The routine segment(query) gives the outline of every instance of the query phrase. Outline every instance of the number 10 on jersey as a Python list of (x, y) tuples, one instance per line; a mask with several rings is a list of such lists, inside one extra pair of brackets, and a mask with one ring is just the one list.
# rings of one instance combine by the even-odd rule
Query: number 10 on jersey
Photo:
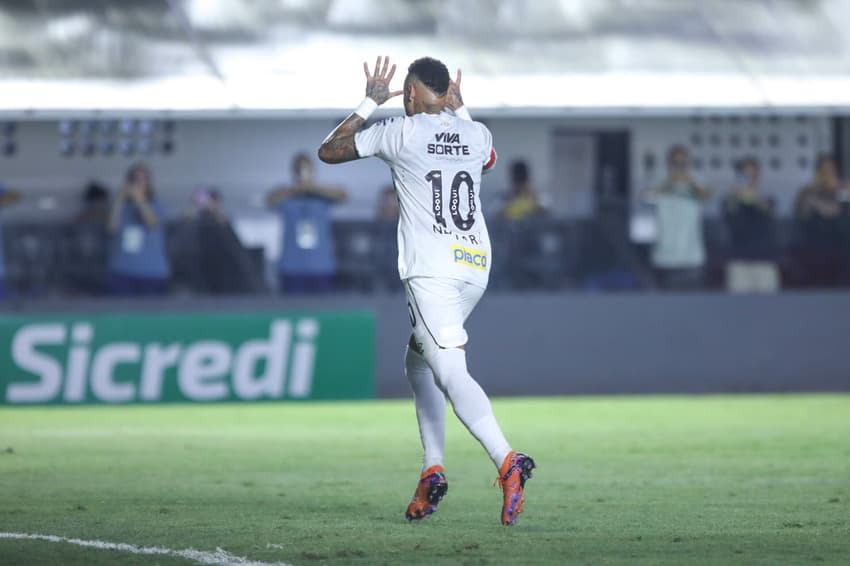
[[(454, 224), (459, 230), (466, 231), (470, 230), (475, 221), (474, 217), (476, 209), (473, 179), (467, 171), (459, 171), (453, 178), (448, 202), (450, 214)], [(431, 170), (424, 178), (431, 183), (432, 191), (432, 207), (435, 219), (438, 224), (446, 228), (447, 224), (444, 216), (443, 179), (443, 174), (441, 170)], [(462, 185), (465, 185), (469, 211), (465, 217), (460, 212), (460, 190)]]

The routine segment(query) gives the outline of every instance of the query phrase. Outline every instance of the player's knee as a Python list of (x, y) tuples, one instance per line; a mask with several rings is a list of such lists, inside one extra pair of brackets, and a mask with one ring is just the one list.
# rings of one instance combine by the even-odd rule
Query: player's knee
[(460, 378), (467, 374), (465, 355), (462, 347), (455, 348), (437, 348), (432, 351), (427, 359), (433, 371), (435, 379), (437, 384), (444, 392), (450, 388), (452, 380)]

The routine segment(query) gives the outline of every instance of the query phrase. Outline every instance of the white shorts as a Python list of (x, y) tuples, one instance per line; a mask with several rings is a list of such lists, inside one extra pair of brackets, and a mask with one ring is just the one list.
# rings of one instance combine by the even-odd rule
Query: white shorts
[(464, 323), (484, 293), (484, 289), (462, 280), (446, 278), (414, 277), (403, 281), (407, 297), (409, 314), (416, 342), (424, 346), (433, 344), (439, 348), (454, 348), (466, 344), (468, 337), (464, 327)]

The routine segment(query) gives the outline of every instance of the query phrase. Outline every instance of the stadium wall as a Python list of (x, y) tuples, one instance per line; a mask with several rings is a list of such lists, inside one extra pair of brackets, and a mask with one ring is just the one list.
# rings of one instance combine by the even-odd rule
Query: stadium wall
[[(488, 293), (468, 322), (470, 372), (494, 395), (530, 395), (850, 391), (850, 293), (786, 293), (768, 296), (733, 296), (714, 294), (648, 295), (508, 294)], [(256, 312), (279, 313), (367, 310), (376, 314), (375, 350), (376, 392), (379, 397), (408, 397), (409, 389), (402, 372), (402, 356), (410, 330), (402, 294), (377, 296), (334, 296), (311, 299), (187, 299), (137, 302), (91, 301), (36, 302), (4, 306), (18, 314), (106, 313), (111, 312)]]
[[(337, 121), (329, 118), (241, 119), (185, 119), (176, 121), (173, 155), (64, 157), (60, 153), (59, 121), (22, 121), (15, 136), (19, 151), (12, 157), (0, 157), (0, 182), (24, 190), (28, 198), (22, 204), (3, 213), (6, 218), (22, 217), (60, 218), (78, 209), (82, 188), (93, 179), (112, 187), (119, 186), (128, 164), (140, 159), (149, 162), (154, 173), (156, 186), (172, 217), (187, 207), (194, 186), (216, 186), (223, 192), (225, 208), (236, 217), (264, 215), (263, 197), (270, 188), (291, 179), (290, 160), (295, 153), (305, 151), (312, 153)], [(666, 151), (671, 143), (692, 144), (694, 155), (703, 165), (695, 174), (718, 191), (724, 191), (735, 181), (731, 163), (743, 154), (755, 153), (765, 161), (764, 188), (779, 199), (781, 211), (787, 212), (798, 188), (811, 177), (811, 157), (832, 147), (832, 133), (828, 116), (737, 117), (733, 116), (694, 119), (686, 117), (579, 117), (556, 113), (550, 116), (501, 118), (478, 114), (493, 130), (501, 163), (487, 178), (482, 197), (486, 211), (498, 206), (498, 196), (507, 189), (509, 177), (508, 164), (515, 159), (528, 160), (535, 185), (554, 203), (565, 202), (565, 193), (588, 192), (593, 188), (572, 186), (569, 179), (560, 178), (556, 164), (564, 158), (555, 153), (554, 131), (590, 132), (615, 130), (631, 133), (631, 187), (634, 195), (659, 180)], [(371, 159), (335, 167), (318, 163), (318, 179), (346, 187), (351, 198), (335, 211), (340, 217), (372, 218), (380, 190), (391, 182), (387, 169), (379, 160)], [(38, 208), (39, 197), (49, 197), (55, 200), (52, 211)], [(646, 156), (652, 155), (656, 166), (649, 171)], [(76, 133), (72, 138), (83, 142), (88, 136)], [(781, 168), (774, 168), (767, 164), (778, 158)], [(569, 214), (568, 210), (554, 210), (556, 215)]]

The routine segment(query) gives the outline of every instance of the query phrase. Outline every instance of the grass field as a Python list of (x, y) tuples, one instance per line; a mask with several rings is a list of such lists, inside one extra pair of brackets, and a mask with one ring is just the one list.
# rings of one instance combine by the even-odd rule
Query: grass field
[[(411, 402), (0, 409), (0, 532), (36, 533), (177, 549), (221, 550), (256, 561), (301, 564), (850, 564), (850, 396), (818, 396), (602, 398), (495, 400), (495, 410), (514, 446), (532, 454), (540, 466), (527, 488), (526, 511), (516, 526), (507, 529), (499, 524), (500, 500), (494, 470), (483, 451), (452, 418), (447, 443), (448, 494), (436, 515), (422, 523), (408, 524), (402, 516), (418, 476), (420, 449)], [(188, 559), (80, 547), (60, 542), (0, 539), (0, 564), (192, 564)]]

